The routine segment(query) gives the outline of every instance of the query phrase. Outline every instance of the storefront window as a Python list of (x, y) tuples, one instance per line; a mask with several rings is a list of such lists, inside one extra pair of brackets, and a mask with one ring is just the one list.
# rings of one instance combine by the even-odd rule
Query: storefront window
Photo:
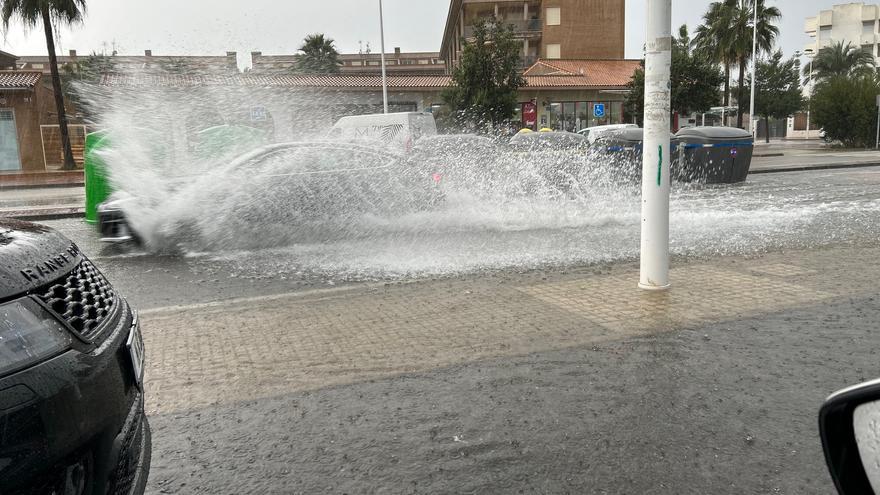
[[(562, 130), (572, 132), (576, 132), (582, 129), (599, 125), (616, 124), (623, 123), (623, 101), (586, 101), (584, 102), (555, 102), (548, 105), (548, 126), (556, 130)], [(596, 117), (595, 104), (604, 104), (604, 117)]]

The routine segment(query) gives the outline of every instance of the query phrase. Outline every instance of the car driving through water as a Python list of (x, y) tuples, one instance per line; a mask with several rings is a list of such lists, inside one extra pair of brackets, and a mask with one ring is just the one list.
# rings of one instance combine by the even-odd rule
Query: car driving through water
[(0, 341), (0, 493), (84, 495), (91, 494), (143, 494), (150, 466), (151, 448), (150, 428), (144, 412), (144, 351), (138, 316), (100, 271), (71, 241), (50, 228), (27, 223), (0, 220)]
[[(132, 225), (128, 218), (143, 209), (168, 211), (170, 221), (161, 227), (159, 243), (175, 243), (181, 238), (197, 242), (201, 248), (230, 240), (222, 232), (252, 233), (256, 237), (238, 236), (244, 240), (260, 241), (272, 226), (289, 233), (295, 225), (299, 234), (330, 220), (338, 227), (356, 227), (361, 216), (417, 211), (438, 207), (444, 200), (441, 176), (435, 169), (407, 161), (402, 154), (374, 145), (321, 141), (267, 144), (245, 154), (205, 176), (179, 178), (166, 198), (138, 198), (132, 194), (118, 195), (99, 207), (99, 220), (105, 241), (128, 241), (138, 236), (137, 225)], [(209, 219), (193, 213), (211, 211)], [(265, 219), (271, 219), (272, 225), (266, 225)]]

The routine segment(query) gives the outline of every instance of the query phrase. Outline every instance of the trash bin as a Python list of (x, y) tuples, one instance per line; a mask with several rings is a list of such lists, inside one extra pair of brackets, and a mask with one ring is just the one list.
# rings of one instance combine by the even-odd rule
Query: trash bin
[(746, 180), (750, 167), (753, 150), (753, 137), (749, 132), (742, 129), (729, 127), (694, 127), (681, 129), (676, 135), (681, 143), (682, 153), (678, 180), (686, 181), (704, 181), (708, 183), (734, 183)]
[[(604, 133), (593, 145), (594, 150), (616, 164), (624, 175), (635, 180), (640, 180), (642, 172), (643, 128), (636, 128), (632, 127), (615, 130)], [(679, 151), (679, 143), (677, 138), (670, 134), (670, 145), (671, 149), (670, 160), (670, 168), (673, 172), (677, 167)], [(670, 176), (675, 177), (674, 173)]]
[(106, 200), (112, 191), (108, 182), (105, 163), (101, 157), (99, 151), (108, 147), (109, 143), (108, 131), (103, 130), (87, 134), (85, 142), (84, 159), (85, 203), (85, 222), (93, 224), (97, 222), (97, 205)]

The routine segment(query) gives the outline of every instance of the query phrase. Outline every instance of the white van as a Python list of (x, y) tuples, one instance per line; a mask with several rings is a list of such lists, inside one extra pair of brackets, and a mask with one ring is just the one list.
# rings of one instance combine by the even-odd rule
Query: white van
[(403, 151), (410, 151), (414, 143), (421, 138), (427, 136), (437, 135), (436, 125), (432, 114), (423, 112), (404, 112), (400, 113), (375, 114), (341, 117), (330, 130), (330, 136), (335, 139), (376, 141), (385, 143), (391, 147)]

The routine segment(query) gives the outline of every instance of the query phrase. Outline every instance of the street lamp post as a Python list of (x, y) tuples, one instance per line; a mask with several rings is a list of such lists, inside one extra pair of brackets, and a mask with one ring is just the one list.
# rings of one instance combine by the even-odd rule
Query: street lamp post
[(813, 62), (814, 54), (812, 49), (805, 50), (810, 60), (809, 65), (809, 77), (808, 81), (809, 85), (808, 102), (807, 114), (806, 133), (806, 139), (809, 139), (810, 127), (810, 119), (811, 103), (813, 88)]
[(380, 30), (381, 67), (383, 94), (383, 106), (385, 115), (389, 113), (388, 96), (387, 79), (385, 55), (384, 32), (383, 5), (381, 0), (379, 0)]
[(809, 139), (810, 125), (810, 115), (813, 84), (813, 59), (815, 54), (813, 48), (806, 48), (803, 53), (797, 50), (796, 55), (800, 57), (801, 53), (809, 58), (809, 73), (807, 87), (808, 85), (808, 103), (806, 125), (805, 135), (804, 140)]
[(757, 41), (757, 27), (759, 0), (754, 0), (754, 6), (753, 34), (752, 55), (751, 80), (750, 103), (750, 129), (754, 140), (757, 140), (757, 134), (755, 114), (755, 95), (757, 82), (755, 77), (757, 61), (756, 55)]
[(648, 290), (661, 290), (669, 288), (669, 201), (670, 185), (669, 170), (670, 158), (671, 56), (671, 0), (647, 0), (647, 23), (645, 65), (644, 128), (642, 188), (642, 209), (640, 264), (640, 288)]

